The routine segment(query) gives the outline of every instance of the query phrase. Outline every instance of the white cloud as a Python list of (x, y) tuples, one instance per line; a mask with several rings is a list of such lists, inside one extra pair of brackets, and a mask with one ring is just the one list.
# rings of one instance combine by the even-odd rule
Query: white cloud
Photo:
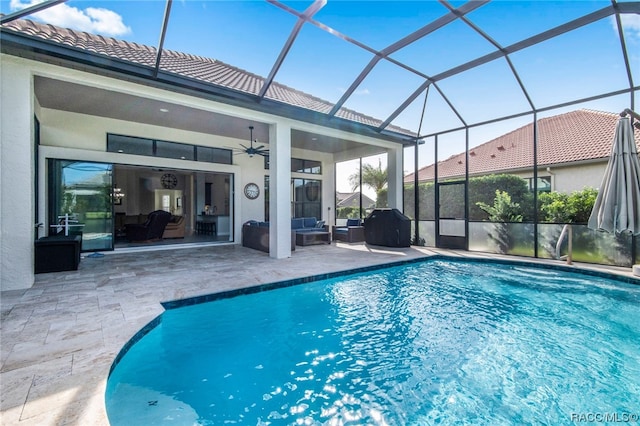
[[(131, 33), (131, 29), (123, 23), (122, 16), (111, 10), (100, 8), (92, 8), (80, 9), (69, 6), (63, 3), (48, 8), (33, 15), (33, 18), (43, 22), (67, 28), (110, 36), (120, 36)], [(12, 10), (20, 10), (42, 2), (42, 0), (32, 0), (27, 2), (20, 0), (11, 0), (10, 6)]]
[[(365, 96), (370, 94), (371, 93), (369, 89), (365, 88), (359, 90), (355, 90), (352, 94), (354, 96)], [(342, 94), (346, 93), (346, 89), (341, 87), (337, 90)]]
[(624, 14), (626, 15), (621, 15), (623, 27), (627, 33), (628, 33), (637, 40), (640, 40), (640, 15), (636, 14)]
[[(626, 37), (629, 37), (633, 41), (640, 41), (640, 15), (634, 14), (622, 14), (621, 17), (622, 26)], [(615, 30), (617, 31), (617, 26), (615, 16), (611, 16), (611, 22)]]

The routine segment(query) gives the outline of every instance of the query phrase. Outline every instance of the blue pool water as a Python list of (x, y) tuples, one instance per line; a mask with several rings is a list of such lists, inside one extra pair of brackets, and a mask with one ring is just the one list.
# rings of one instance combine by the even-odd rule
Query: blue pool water
[(115, 366), (108, 380), (106, 396), (107, 412), (112, 425), (316, 424), (383, 425), (473, 424), (478, 425), (523, 424), (572, 424), (582, 415), (634, 416), (640, 413), (640, 286), (597, 277), (510, 264), (431, 260), (167, 310), (156, 326), (131, 346)]

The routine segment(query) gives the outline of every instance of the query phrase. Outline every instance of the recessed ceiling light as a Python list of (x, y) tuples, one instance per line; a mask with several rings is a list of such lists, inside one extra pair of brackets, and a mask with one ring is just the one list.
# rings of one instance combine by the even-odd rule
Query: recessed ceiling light
[(160, 108), (160, 111), (164, 113), (168, 112), (169, 110), (165, 108)]
[(316, 141), (319, 139), (316, 137), (312, 137), (311, 139), (312, 141)]

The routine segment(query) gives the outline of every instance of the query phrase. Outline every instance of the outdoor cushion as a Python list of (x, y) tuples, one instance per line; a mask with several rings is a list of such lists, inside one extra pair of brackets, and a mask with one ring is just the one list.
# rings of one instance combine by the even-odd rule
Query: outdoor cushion
[(361, 226), (361, 220), (359, 219), (347, 219), (347, 223), (346, 226)]
[(306, 217), (302, 219), (304, 224), (303, 227), (306, 228), (312, 228), (316, 227), (316, 225), (317, 221), (315, 217)]
[[(304, 228), (304, 218), (292, 218), (291, 223), (291, 229), (296, 230), (294, 229), (299, 229)], [(315, 221), (314, 224), (315, 226)]]

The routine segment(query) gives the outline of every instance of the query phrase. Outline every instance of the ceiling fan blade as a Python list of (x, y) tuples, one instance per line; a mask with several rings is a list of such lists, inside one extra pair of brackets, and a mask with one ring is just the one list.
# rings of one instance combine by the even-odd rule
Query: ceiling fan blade
[(248, 147), (243, 144), (240, 144), (240, 146), (241, 146), (246, 150), (252, 149)]
[(257, 150), (261, 150), (260, 149), (264, 148), (265, 145), (261, 145), (254, 148)]

